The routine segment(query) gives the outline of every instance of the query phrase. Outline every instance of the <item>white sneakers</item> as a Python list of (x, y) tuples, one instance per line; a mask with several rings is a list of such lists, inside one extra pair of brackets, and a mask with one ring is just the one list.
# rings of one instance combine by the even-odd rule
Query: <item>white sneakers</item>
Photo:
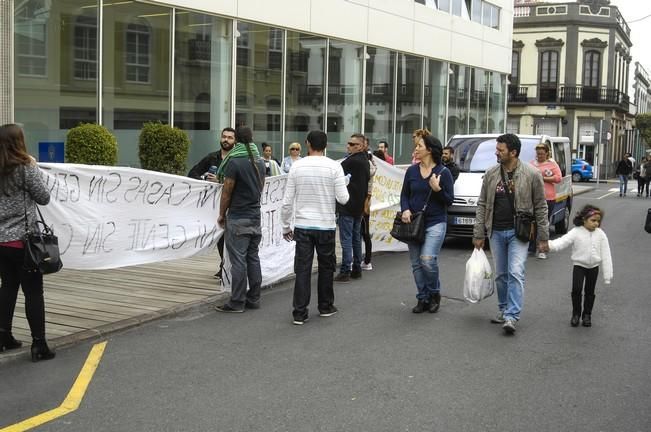
[(368, 271), (373, 270), (373, 268), (372, 263), (367, 263), (369, 264), (363, 263), (361, 264), (361, 268), (362, 270), (366, 270)]
[(547, 259), (547, 254), (543, 252), (539, 252), (537, 255), (537, 258), (540, 259)]

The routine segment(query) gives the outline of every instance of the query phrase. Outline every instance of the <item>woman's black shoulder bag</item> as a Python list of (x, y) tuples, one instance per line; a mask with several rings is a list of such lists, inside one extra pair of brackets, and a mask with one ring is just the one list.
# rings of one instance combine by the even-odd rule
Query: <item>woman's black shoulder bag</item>
[[(431, 186), (425, 202), (425, 204), (421, 210), (412, 214), (411, 223), (404, 223), (401, 217), (403, 212), (397, 212), (393, 224), (390, 235), (399, 241), (407, 243), (423, 243), (425, 236), (425, 212), (431, 197), (432, 191)], [(432, 174), (435, 172), (433, 169)], [(442, 166), (440, 163), (438, 166)]]
[(51, 228), (45, 222), (41, 212), (37, 205), (35, 206), (39, 216), (39, 219), (31, 230), (28, 224), (27, 211), (25, 172), (23, 170), (23, 188), (24, 208), (25, 230), (24, 246), (25, 244), (24, 268), (28, 270), (37, 271), (43, 274), (57, 273), (63, 266), (59, 251), (58, 239)]

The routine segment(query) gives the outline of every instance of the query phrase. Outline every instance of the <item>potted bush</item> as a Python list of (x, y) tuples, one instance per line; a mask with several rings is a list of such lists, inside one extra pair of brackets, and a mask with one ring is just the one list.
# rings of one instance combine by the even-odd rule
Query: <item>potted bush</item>
[(81, 124), (69, 130), (66, 137), (65, 154), (66, 161), (70, 163), (75, 163), (97, 165), (116, 165), (118, 158), (118, 148), (115, 136), (108, 131), (105, 127), (97, 124)]
[(179, 175), (185, 175), (186, 171), (186, 163), (189, 151), (190, 141), (186, 132), (178, 128), (173, 128), (169, 125), (158, 122), (149, 122), (144, 124), (139, 137), (139, 156), (141, 167), (144, 169)]

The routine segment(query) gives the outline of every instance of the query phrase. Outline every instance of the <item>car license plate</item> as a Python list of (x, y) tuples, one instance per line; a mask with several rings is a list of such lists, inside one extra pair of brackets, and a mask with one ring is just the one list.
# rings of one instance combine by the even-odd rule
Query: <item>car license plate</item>
[(475, 223), (475, 218), (467, 217), (455, 217), (454, 220), (454, 224), (459, 225), (474, 225)]

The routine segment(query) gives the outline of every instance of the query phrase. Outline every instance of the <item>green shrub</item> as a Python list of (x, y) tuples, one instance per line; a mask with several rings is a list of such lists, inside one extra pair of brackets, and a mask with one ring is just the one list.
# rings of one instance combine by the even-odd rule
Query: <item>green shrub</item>
[(97, 165), (116, 165), (118, 158), (118, 148), (115, 136), (108, 131), (105, 127), (97, 124), (81, 124), (69, 130), (66, 137), (65, 156), (66, 162), (75, 163)]
[(141, 167), (144, 169), (180, 175), (186, 175), (186, 162), (189, 151), (190, 141), (185, 131), (159, 122), (150, 122), (144, 124), (139, 137), (139, 156)]

